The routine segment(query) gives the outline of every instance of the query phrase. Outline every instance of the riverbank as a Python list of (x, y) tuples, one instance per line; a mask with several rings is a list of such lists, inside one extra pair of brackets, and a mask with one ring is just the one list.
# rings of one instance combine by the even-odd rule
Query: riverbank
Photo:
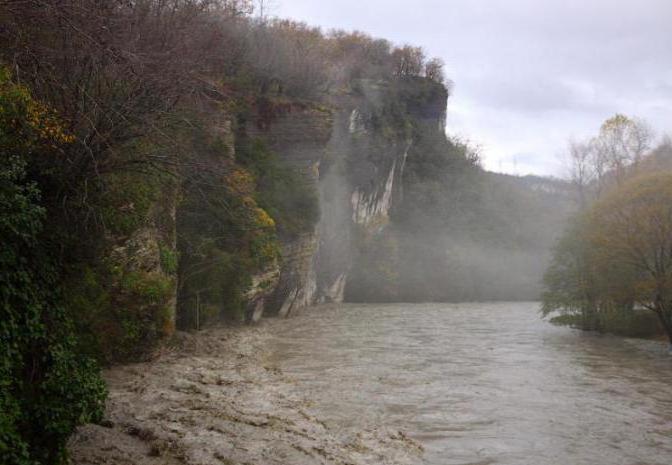
[(305, 464), (407, 464), (419, 462), (423, 448), (399, 431), (382, 429), (354, 432), (332, 430), (311, 412), (312, 400), (302, 396), (295, 383), (270, 362), (268, 343), (277, 321), (270, 320), (257, 327), (217, 328), (194, 334), (179, 334), (172, 346), (155, 361), (111, 368), (104, 373), (110, 392), (104, 425), (91, 425), (81, 428), (70, 442), (69, 450), (73, 464), (137, 465), (210, 464), (300, 465)]
[[(642, 309), (628, 312), (614, 312), (602, 314), (598, 314), (598, 319), (596, 323), (600, 329), (596, 332), (627, 338), (634, 338), (648, 340), (653, 340), (667, 343), (668, 339), (660, 323), (658, 317), (650, 310)], [(580, 315), (558, 315), (549, 319), (550, 322), (561, 326), (567, 326), (578, 329), (582, 329), (585, 325), (583, 319)]]

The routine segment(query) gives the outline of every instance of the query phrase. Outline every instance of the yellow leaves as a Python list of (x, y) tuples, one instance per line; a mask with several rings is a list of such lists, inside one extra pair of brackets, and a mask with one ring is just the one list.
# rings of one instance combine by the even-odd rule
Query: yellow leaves
[(266, 211), (262, 209), (257, 207), (255, 210), (256, 215), (256, 219), (257, 225), (261, 228), (266, 229), (270, 229), (275, 228), (275, 221), (271, 217)]
[(260, 208), (253, 196), (256, 191), (256, 181), (253, 175), (240, 166), (235, 166), (225, 178), (226, 185), (228, 192), (240, 201), (244, 217), (250, 219), (249, 230), (266, 229), (275, 229), (276, 225), (274, 220), (264, 209)]
[(635, 123), (631, 119), (626, 116), (622, 114), (617, 114), (612, 117), (608, 119), (602, 124), (601, 128), (601, 132), (606, 132), (616, 130), (620, 128), (629, 126)]
[(27, 110), (27, 122), (40, 139), (53, 145), (58, 144), (69, 144), (75, 142), (75, 137), (67, 133), (58, 119), (46, 106), (38, 102), (31, 100)]
[(251, 173), (241, 166), (234, 166), (231, 170), (225, 177), (226, 187), (230, 195), (239, 200), (242, 209), (243, 216), (249, 219), (251, 224), (247, 226), (251, 229), (275, 229), (275, 222), (271, 216), (257, 204), (254, 195), (257, 189), (255, 177)]
[(33, 99), (27, 88), (12, 82), (10, 74), (6, 69), (0, 68), (0, 130), (7, 129), (12, 135), (12, 139), (2, 140), (2, 143), (15, 147), (20, 145), (29, 150), (38, 147), (54, 149), (61, 145), (74, 143), (76, 139), (74, 135), (68, 133), (54, 111), (45, 105)]
[(596, 204), (590, 214), (587, 225), (586, 234), (592, 248), (593, 261), (598, 276), (607, 277), (610, 297), (629, 297), (641, 303), (654, 302), (657, 295), (672, 295), (672, 173), (658, 173), (656, 174), (637, 177)]
[(636, 222), (640, 228), (644, 226), (645, 218), (650, 219), (660, 214), (664, 216), (672, 206), (672, 173), (663, 172), (635, 177), (621, 188), (616, 190), (595, 205), (593, 212), (593, 216), (602, 221), (610, 221), (614, 223), (624, 224), (628, 222)]

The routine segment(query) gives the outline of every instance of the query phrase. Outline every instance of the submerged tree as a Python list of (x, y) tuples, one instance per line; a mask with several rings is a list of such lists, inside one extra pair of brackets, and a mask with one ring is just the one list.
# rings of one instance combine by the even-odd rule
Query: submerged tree
[(575, 219), (571, 226), (565, 233), (556, 246), (551, 264), (544, 275), (544, 284), (546, 289), (542, 297), (543, 303), (542, 312), (545, 316), (557, 311), (571, 317), (571, 323), (583, 329), (599, 330), (599, 321), (597, 317), (597, 299), (595, 293), (594, 273), (592, 263), (591, 249), (586, 233), (588, 226), (586, 218), (583, 216)]
[(635, 305), (654, 311), (672, 344), (672, 174), (664, 173), (636, 178), (597, 204), (591, 216), (590, 242), (595, 250), (596, 272), (618, 277), (612, 281), (610, 286), (603, 286), (600, 296), (602, 300), (618, 301), (631, 300)]
[(545, 276), (546, 291), (543, 297), (543, 314), (559, 311), (565, 315), (559, 320), (584, 329), (609, 329), (603, 327), (612, 317), (635, 316), (640, 308), (653, 311), (672, 344), (672, 173), (637, 176), (610, 193), (585, 212), (565, 234), (556, 249), (553, 261)]

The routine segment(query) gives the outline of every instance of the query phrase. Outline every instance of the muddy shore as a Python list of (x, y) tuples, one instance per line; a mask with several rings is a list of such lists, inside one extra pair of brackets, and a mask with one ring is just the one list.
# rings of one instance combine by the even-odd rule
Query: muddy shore
[(421, 462), (422, 448), (402, 432), (384, 428), (362, 431), (332, 430), (311, 413), (311, 399), (303, 397), (300, 387), (270, 362), (268, 345), (275, 321), (266, 321), (258, 327), (214, 328), (197, 334), (179, 334), (176, 343), (155, 361), (112, 368), (105, 373), (110, 392), (104, 424), (82, 427), (69, 443), (72, 464), (139, 465), (180, 464), (199, 465), (222, 464), (287, 465), (320, 464), (408, 464)]

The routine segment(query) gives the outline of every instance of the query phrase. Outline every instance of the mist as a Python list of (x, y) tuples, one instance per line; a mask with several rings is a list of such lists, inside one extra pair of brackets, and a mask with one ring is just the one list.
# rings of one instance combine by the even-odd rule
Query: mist
[(419, 0), (415, 2), (279, 0), (0, 0), (0, 465), (181, 464), (336, 465), (558, 464), (668, 464), (672, 449), (672, 389), (672, 150), (672, 54), (672, 4), (667, 0)]

